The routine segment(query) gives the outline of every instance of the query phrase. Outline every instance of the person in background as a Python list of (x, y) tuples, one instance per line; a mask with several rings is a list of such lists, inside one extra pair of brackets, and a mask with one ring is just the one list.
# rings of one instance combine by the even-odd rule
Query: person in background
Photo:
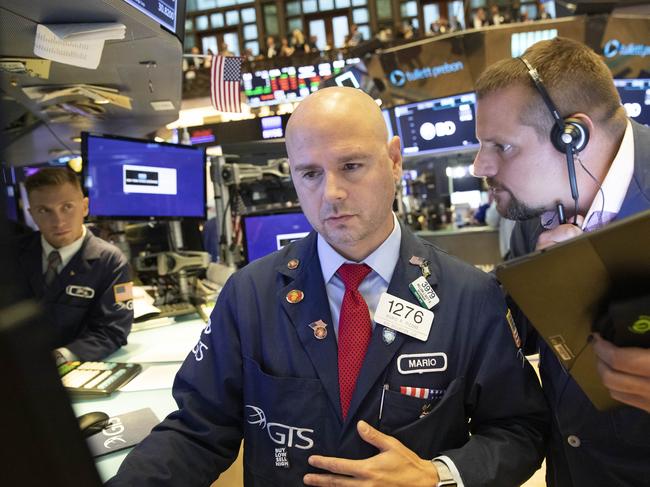
[(211, 68), (214, 56), (214, 53), (209, 47), (206, 52), (206, 56), (204, 59), (203, 66), (206, 70)]
[(551, 19), (553, 18), (551, 14), (546, 10), (546, 6), (545, 3), (540, 3), (539, 6), (539, 11), (537, 20), (546, 20)]
[[(474, 163), (474, 175), (485, 178), (496, 201), (498, 211), (505, 218), (518, 220), (511, 238), (512, 258), (546, 248), (630, 215), (650, 209), (650, 128), (636, 123), (627, 117), (607, 66), (599, 56), (583, 43), (558, 37), (532, 45), (520, 58), (504, 59), (487, 68), (476, 82), (477, 102), (476, 132), (481, 145)], [(549, 486), (572, 487), (603, 485), (629, 486), (650, 485), (650, 350), (633, 347), (619, 348), (595, 334), (592, 345), (597, 357), (600, 378), (612, 397), (625, 405), (610, 411), (598, 411), (521, 313), (516, 319), (525, 348), (531, 353), (539, 352), (543, 388), (553, 413), (552, 432), (547, 455), (547, 482)], [(574, 152), (578, 201), (574, 203), (569, 181), (566, 154), (555, 148), (551, 138), (554, 119), (533, 82), (531, 72), (524, 59), (536, 72), (567, 127), (559, 135), (565, 134), (578, 148)], [(560, 223), (556, 210), (558, 203), (564, 206), (568, 220), (576, 223)], [(571, 298), (559, 295), (558, 300)]]
[(441, 35), (450, 32), (449, 23), (446, 17), (441, 17), (435, 21), (431, 23), (429, 35), (434, 36)]
[(294, 52), (294, 48), (289, 45), (289, 42), (286, 37), (281, 39), (281, 44), (279, 54), (280, 57), (288, 57), (292, 56)]
[(499, 10), (499, 6), (497, 4), (493, 4), (490, 8), (490, 25), (500, 25), (505, 23), (505, 19), (503, 15), (502, 16)]
[(349, 38), (347, 43), (347, 47), (354, 47), (360, 44), (364, 40), (363, 35), (361, 31), (359, 31), (358, 25), (353, 23), (350, 27)]
[(228, 45), (224, 40), (220, 45), (219, 54), (222, 56), (233, 56), (235, 55), (230, 49)]
[(305, 41), (304, 35), (300, 29), (293, 29), (290, 44), (295, 54), (296, 53), (309, 53), (309, 45)]
[(310, 36), (308, 45), (309, 47), (309, 51), (313, 53), (319, 53), (320, 50), (318, 46), (318, 39), (316, 35), (311, 35), (313, 36)]
[[(331, 87), (316, 91), (300, 103), (288, 121), (286, 141), (292, 177), (303, 210), (315, 232), (249, 264), (226, 281), (206, 329), (176, 377), (173, 393), (180, 406), (131, 452), (108, 486), (208, 486), (236, 457), (243, 437), (245, 486), (354, 485), (409, 486), (509, 486), (523, 483), (540, 466), (548, 418), (539, 383), (531, 367), (519, 357), (506, 317), (507, 308), (494, 278), (452, 257), (419, 238), (399, 222), (391, 210), (402, 171), (399, 136), (389, 140), (381, 110), (371, 97), (356, 88)], [(403, 329), (391, 321), (396, 312), (409, 324)], [(412, 294), (409, 284), (434, 291), (428, 294)]]
[(27, 178), (25, 182), (30, 207), (29, 212), (40, 231), (22, 238), (17, 244), (19, 249), (18, 259), (31, 296), (41, 302), (47, 319), (44, 323), (53, 336), (53, 347), (58, 362), (77, 360), (93, 361), (102, 359), (126, 344), (133, 320), (131, 277), (127, 260), (116, 247), (94, 236), (83, 224), (84, 218), (88, 213), (88, 198), (83, 195), (78, 178), (72, 171), (62, 168), (44, 168)]
[(479, 7), (475, 12), (473, 16), (473, 28), (480, 28), (489, 25), (489, 23), (485, 9), (483, 7)]
[(199, 69), (203, 64), (203, 60), (201, 56), (200, 55), (200, 50), (197, 46), (193, 46), (190, 51), (193, 56), (194, 57), (191, 57), (190, 69), (194, 69), (192, 70)]
[(268, 59), (272, 59), (278, 56), (278, 50), (276, 46), (275, 39), (273, 36), (268, 36), (266, 42), (266, 56)]

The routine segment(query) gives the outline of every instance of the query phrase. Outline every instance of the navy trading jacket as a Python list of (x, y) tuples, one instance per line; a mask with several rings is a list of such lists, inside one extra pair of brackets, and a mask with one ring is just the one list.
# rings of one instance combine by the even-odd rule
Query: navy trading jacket
[[(637, 408), (626, 406), (607, 412), (598, 411), (569, 374), (565, 372), (550, 348), (539, 338), (523, 315), (517, 315), (516, 322), (519, 327), (527, 349), (532, 352), (538, 347), (540, 354), (540, 371), (545, 395), (553, 413), (552, 430), (547, 456), (547, 484), (552, 487), (613, 486), (621, 487), (650, 486), (650, 414)], [(623, 218), (650, 208), (650, 128), (632, 122), (635, 147), (634, 175), (616, 219)], [(511, 242), (512, 258), (533, 252), (542, 229), (539, 218), (516, 224)], [(638, 236), (649, 240), (649, 236)]]
[(25, 285), (29, 295), (39, 300), (44, 308), (44, 325), (49, 327), (53, 338), (52, 348), (66, 347), (81, 360), (100, 360), (126, 344), (133, 320), (131, 279), (127, 259), (116, 247), (87, 231), (81, 248), (61, 271), (49, 287), (45, 288), (42, 259), (41, 233), (37, 232), (20, 239), (19, 264), (27, 281)]
[[(408, 263), (412, 255), (430, 260), (430, 283), (441, 300), (433, 309), (435, 316), (428, 340), (421, 341), (402, 334), (392, 334), (379, 324), (375, 327), (345, 422), (342, 418), (339, 402), (336, 338), (331, 326), (325, 338), (320, 340), (310, 325), (319, 320), (331, 325), (330, 311), (317, 252), (317, 237), (315, 233), (249, 265), (231, 277), (222, 290), (209, 323), (176, 377), (173, 393), (180, 409), (170, 415), (127, 457), (109, 486), (207, 486), (235, 460), (242, 438), (244, 442), (244, 482), (246, 486), (300, 486), (305, 473), (315, 470), (306, 461), (313, 454), (359, 459), (375, 456), (379, 451), (359, 438), (355, 424), (361, 419), (395, 437), (424, 459), (446, 454), (460, 470), (465, 486), (518, 486), (537, 469), (543, 456), (543, 445), (548, 427), (546, 406), (535, 374), (517, 350), (506, 317), (506, 304), (493, 278), (435, 248), (403, 228), (400, 256), (387, 292), (418, 305), (407, 285), (422, 275), (419, 267)], [(422, 399), (401, 393), (402, 385), (433, 390), (439, 399)], [(303, 291), (305, 298), (292, 304), (286, 297), (293, 290)]]

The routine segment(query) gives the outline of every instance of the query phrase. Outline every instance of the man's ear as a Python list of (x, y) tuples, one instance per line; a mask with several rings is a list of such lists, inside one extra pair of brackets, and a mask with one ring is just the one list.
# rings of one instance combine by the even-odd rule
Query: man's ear
[(88, 197), (84, 197), (83, 200), (83, 213), (84, 217), (87, 217), (89, 212), (89, 199)]
[(402, 174), (402, 166), (401, 143), (399, 136), (394, 136), (388, 143), (388, 154), (390, 159), (392, 163), (392, 169), (395, 181), (397, 182), (400, 181)]

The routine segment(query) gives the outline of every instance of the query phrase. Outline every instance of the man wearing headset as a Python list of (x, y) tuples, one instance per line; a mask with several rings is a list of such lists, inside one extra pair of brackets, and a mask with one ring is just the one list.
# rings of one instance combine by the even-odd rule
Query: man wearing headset
[[(482, 145), (474, 163), (475, 175), (486, 178), (501, 214), (507, 218), (518, 220), (511, 242), (514, 257), (572, 238), (610, 222), (650, 208), (650, 129), (627, 119), (607, 66), (591, 49), (575, 41), (556, 37), (531, 46), (521, 58), (505, 59), (489, 67), (477, 81), (477, 135)], [(567, 374), (551, 351), (526, 324), (518, 322), (528, 351), (540, 350), (540, 368), (545, 394), (554, 414), (553, 429), (547, 455), (547, 481), (550, 486), (624, 485), (650, 485), (650, 349), (617, 347), (597, 336), (593, 345), (598, 358), (598, 371), (611, 396), (626, 405), (607, 413), (596, 410), (574, 380)], [(564, 207), (570, 223), (561, 224)]]

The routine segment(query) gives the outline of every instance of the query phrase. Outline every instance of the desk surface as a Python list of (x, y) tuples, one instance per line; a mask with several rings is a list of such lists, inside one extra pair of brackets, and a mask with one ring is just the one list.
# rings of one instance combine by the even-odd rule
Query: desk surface
[[(135, 332), (129, 335), (127, 345), (104, 360), (111, 362), (133, 362), (142, 364), (144, 369), (159, 364), (169, 364), (177, 371), (183, 361), (196, 343), (205, 323), (197, 318), (162, 327)], [(150, 407), (161, 421), (177, 407), (168, 388), (150, 390), (124, 392), (118, 391), (107, 397), (88, 399), (72, 399), (73, 410), (78, 415), (93, 411), (101, 411), (113, 416), (143, 408)], [(102, 481), (106, 481), (115, 474), (129, 450), (127, 449), (100, 457), (95, 461)]]

